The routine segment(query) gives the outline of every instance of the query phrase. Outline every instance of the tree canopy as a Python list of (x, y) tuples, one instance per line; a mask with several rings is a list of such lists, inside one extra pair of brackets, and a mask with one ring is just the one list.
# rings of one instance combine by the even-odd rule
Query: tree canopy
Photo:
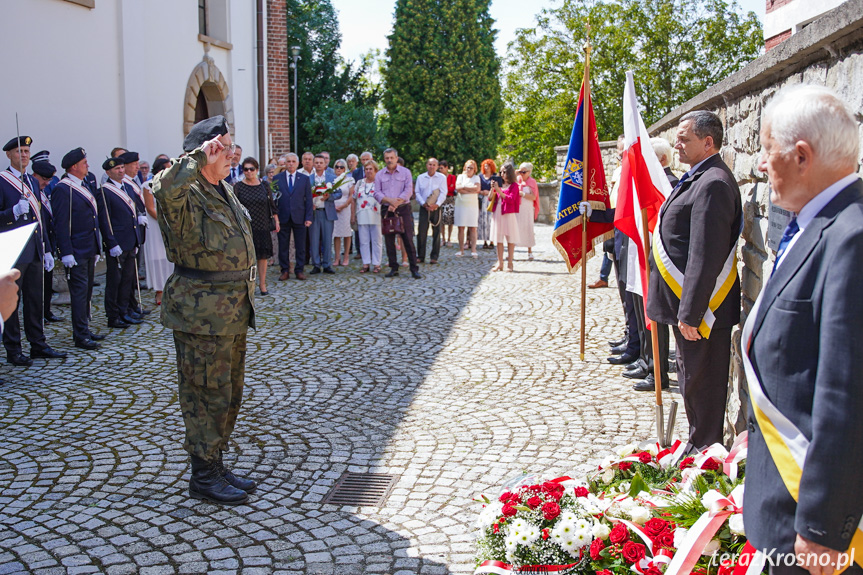
[(760, 54), (763, 43), (761, 24), (754, 13), (743, 14), (735, 0), (620, 0), (613, 2), (594, 0), (564, 0), (559, 8), (543, 9), (537, 17), (537, 27), (518, 30), (514, 41), (510, 43), (506, 63), (505, 111), (503, 154), (534, 162), (540, 173), (552, 174), (556, 160), (553, 147), (568, 143), (583, 74), (584, 56), (583, 45), (587, 37), (586, 26), (589, 18), (591, 29), (591, 82), (594, 109), (600, 140), (614, 140), (622, 131), (622, 107), (626, 71), (632, 69), (644, 121), (649, 126), (674, 108), (740, 68)]
[(383, 99), (387, 114), (389, 142), (396, 147), (412, 169), (421, 170), (426, 158), (433, 156), (448, 160), (457, 165), (472, 158), (478, 161), (495, 156), (501, 137), (502, 105), (500, 81), (500, 64), (493, 45), (496, 32), (489, 11), (490, 0), (397, 0), (393, 31), (389, 38), (385, 68), (383, 72), (386, 88)]

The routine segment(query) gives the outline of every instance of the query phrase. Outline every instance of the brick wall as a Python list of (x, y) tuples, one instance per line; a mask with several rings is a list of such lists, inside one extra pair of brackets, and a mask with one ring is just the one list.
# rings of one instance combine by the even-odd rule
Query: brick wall
[(788, 30), (765, 40), (765, 50), (769, 51), (774, 48), (779, 44), (792, 36), (792, 30)]
[(795, 0), (766, 0), (766, 13), (769, 13), (786, 5), (794, 1)]
[(276, 157), (289, 151), (291, 146), (291, 89), (287, 32), (287, 8), (285, 0), (267, 0), (267, 53), (268, 115), (267, 122), (268, 144), (272, 144), (272, 154)]

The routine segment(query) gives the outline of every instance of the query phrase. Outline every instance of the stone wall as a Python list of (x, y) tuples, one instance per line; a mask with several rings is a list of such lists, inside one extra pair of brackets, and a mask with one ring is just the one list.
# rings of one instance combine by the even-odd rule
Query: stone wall
[[(738, 269), (742, 285), (743, 322), (772, 270), (777, 242), (789, 215), (769, 206), (769, 187), (765, 174), (758, 172), (760, 118), (763, 108), (781, 87), (802, 83), (825, 85), (836, 91), (853, 109), (861, 126), (860, 137), (863, 150), (863, 0), (849, 0), (778, 45), (768, 53), (674, 110), (648, 129), (652, 135), (663, 137), (673, 144), (679, 118), (690, 111), (705, 109), (718, 113), (726, 127), (726, 137), (721, 152), (723, 160), (732, 168), (740, 188), (744, 210), (744, 229), (740, 244)], [(740, 353), (740, 332), (737, 328), (734, 335), (726, 439), (744, 429), (746, 397), (745, 382)], [(676, 157), (672, 169), (679, 174), (689, 168), (680, 164)]]
[[(554, 224), (554, 217), (557, 210), (560, 186), (560, 180), (546, 183), (539, 183), (540, 209), (538, 221), (550, 224)], [(610, 182), (613, 171), (619, 164), (619, 159), (616, 150), (616, 140), (600, 142), (600, 146), (607, 180)], [(559, 179), (562, 175), (565, 161), (569, 146), (557, 146), (555, 150), (557, 157), (557, 175)]]

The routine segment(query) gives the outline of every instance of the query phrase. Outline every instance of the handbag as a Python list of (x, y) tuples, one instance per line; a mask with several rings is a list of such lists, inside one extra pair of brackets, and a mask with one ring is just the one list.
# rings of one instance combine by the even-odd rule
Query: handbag
[(431, 205), (436, 204), (440, 194), (441, 193), (439, 189), (434, 189), (429, 195), (429, 196), (426, 201), (426, 205)]
[(403, 218), (396, 213), (392, 215), (385, 215), (382, 219), (382, 234), (386, 235), (401, 234), (405, 233)]

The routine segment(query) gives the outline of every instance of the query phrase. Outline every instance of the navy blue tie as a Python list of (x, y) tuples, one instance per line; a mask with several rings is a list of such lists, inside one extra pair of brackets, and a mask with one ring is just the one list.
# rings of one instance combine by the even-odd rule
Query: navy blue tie
[(289, 174), (288, 177), (288, 183), (289, 193), (293, 193), (294, 182), (293, 181), (293, 174)]
[(796, 216), (792, 217), (787, 226), (780, 241), (773, 269), (773, 273), (775, 273), (777, 267), (788, 246), (792, 239), (799, 231), (799, 227), (796, 220)]

